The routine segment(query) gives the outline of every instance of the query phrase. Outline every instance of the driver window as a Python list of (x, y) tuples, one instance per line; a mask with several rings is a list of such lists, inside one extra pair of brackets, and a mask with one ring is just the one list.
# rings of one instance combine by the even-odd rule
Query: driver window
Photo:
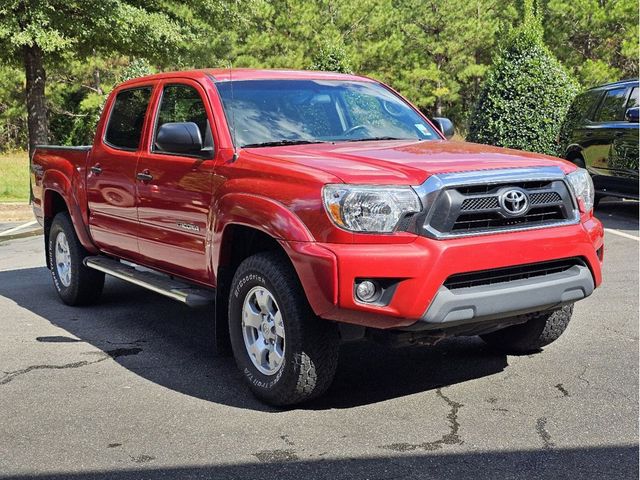
[[(213, 146), (213, 139), (209, 122), (204, 104), (200, 95), (193, 87), (186, 85), (169, 85), (164, 87), (157, 119), (155, 133), (164, 123), (185, 122), (192, 122), (197, 125), (201, 135), (204, 150), (212, 150)], [(154, 151), (163, 151), (157, 146), (154, 141)]]

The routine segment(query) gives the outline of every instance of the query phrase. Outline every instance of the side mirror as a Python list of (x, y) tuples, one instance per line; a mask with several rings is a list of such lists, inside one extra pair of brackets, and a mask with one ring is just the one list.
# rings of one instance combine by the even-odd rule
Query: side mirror
[(625, 117), (626, 121), (636, 123), (640, 122), (639, 121), (639, 107), (633, 107), (626, 110)]
[(203, 144), (201, 134), (197, 125), (192, 122), (177, 122), (173, 123), (166, 123), (160, 126), (156, 135), (155, 145), (164, 152), (175, 153), (196, 154), (201, 152), (203, 148)]
[(448, 139), (452, 138), (455, 133), (454, 126), (452, 122), (448, 118), (440, 117), (434, 117), (432, 120), (438, 128), (444, 135)]

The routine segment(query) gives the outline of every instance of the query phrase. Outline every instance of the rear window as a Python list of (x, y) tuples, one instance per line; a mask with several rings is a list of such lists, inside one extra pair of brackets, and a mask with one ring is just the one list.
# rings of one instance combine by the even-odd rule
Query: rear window
[(119, 93), (116, 98), (111, 112), (105, 136), (105, 142), (113, 147), (126, 150), (136, 150), (139, 145), (144, 121), (151, 94), (151, 88), (148, 87), (126, 90)]
[(618, 88), (607, 91), (596, 116), (595, 121), (600, 122), (618, 121), (623, 119), (624, 108), (627, 98), (627, 90), (626, 86), (621, 88)]

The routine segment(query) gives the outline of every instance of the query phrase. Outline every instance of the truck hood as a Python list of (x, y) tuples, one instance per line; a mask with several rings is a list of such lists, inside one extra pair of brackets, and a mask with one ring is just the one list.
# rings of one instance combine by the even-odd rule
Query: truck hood
[(568, 172), (575, 168), (568, 162), (553, 157), (516, 150), (500, 148), (466, 142), (446, 141), (380, 141), (346, 142), (246, 149), (252, 153), (316, 168), (336, 176), (346, 183), (389, 184), (401, 184), (416, 185), (420, 184), (433, 174), (493, 169), (557, 166)]

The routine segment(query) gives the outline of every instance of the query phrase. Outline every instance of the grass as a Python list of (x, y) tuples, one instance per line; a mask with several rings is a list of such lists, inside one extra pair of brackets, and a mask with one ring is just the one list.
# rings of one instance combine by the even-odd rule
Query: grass
[(29, 199), (29, 176), (28, 155), (26, 151), (9, 152), (0, 153), (0, 202), (27, 202)]

